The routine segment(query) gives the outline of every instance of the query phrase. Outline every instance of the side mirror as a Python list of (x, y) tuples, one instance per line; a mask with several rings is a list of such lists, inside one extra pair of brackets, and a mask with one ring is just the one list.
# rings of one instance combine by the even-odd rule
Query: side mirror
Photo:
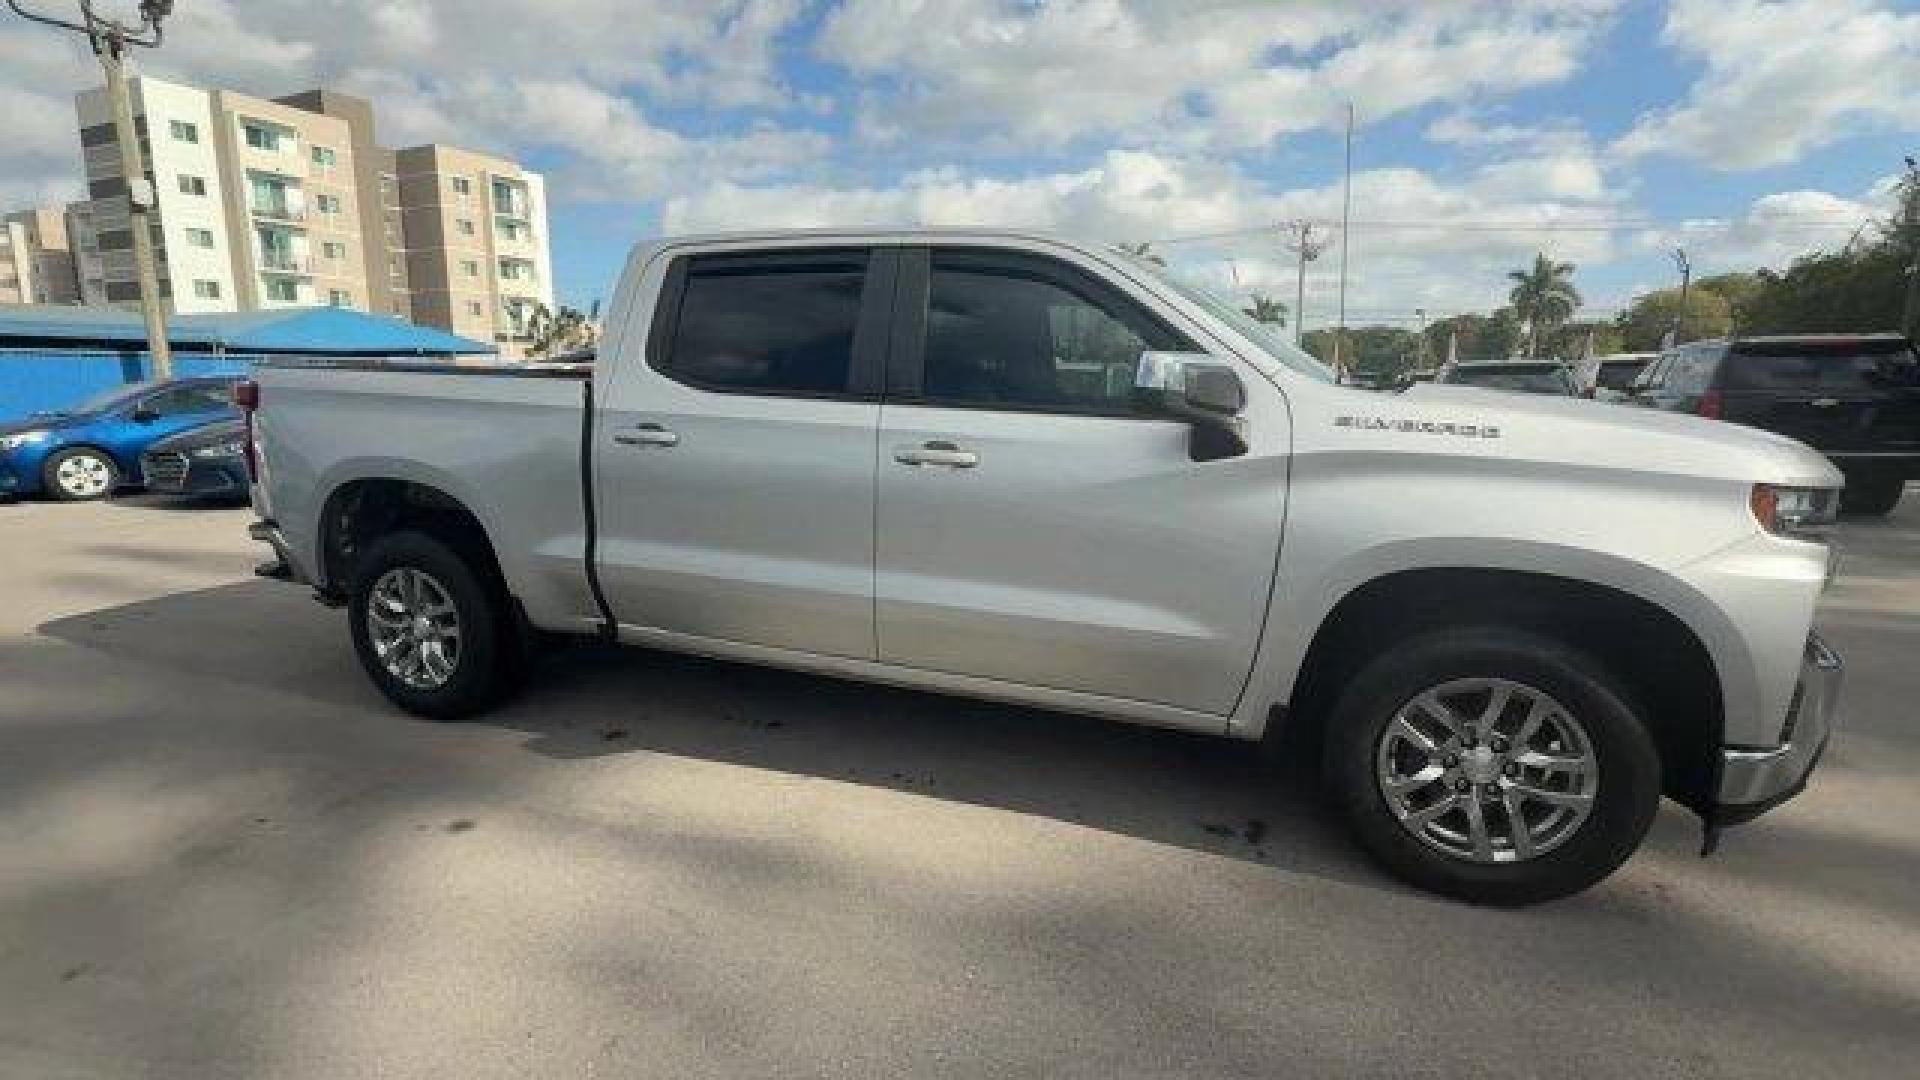
[(1143, 352), (1136, 374), (1136, 395), (1149, 410), (1190, 423), (1193, 433), (1189, 448), (1191, 459), (1198, 461), (1240, 456), (1249, 450), (1246, 419), (1241, 415), (1246, 406), (1246, 389), (1234, 368), (1204, 353)]
[(137, 423), (148, 424), (158, 419), (159, 415), (155, 410), (143, 406), (135, 409), (130, 415), (130, 419)]

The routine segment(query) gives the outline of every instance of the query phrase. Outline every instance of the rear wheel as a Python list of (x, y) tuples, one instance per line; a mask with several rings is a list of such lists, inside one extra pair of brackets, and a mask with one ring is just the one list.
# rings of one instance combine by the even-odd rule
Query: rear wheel
[(513, 685), (512, 619), (502, 597), (456, 549), (423, 532), (403, 531), (385, 535), (370, 546), (357, 565), (349, 590), (349, 623), (356, 651), (368, 675), (389, 699), (407, 711), (437, 719), (456, 719), (479, 714), (496, 704)]
[(58, 452), (50, 456), (43, 465), (42, 476), (44, 489), (55, 498), (64, 501), (90, 501), (104, 498), (114, 491), (119, 481), (119, 472), (111, 457), (101, 451), (88, 447), (79, 447)]
[(1606, 877), (1633, 853), (1650, 825), (1660, 797), (1660, 766), (1653, 744), (1618, 682), (1596, 660), (1551, 639), (1505, 628), (1449, 630), (1399, 642), (1356, 674), (1330, 714), (1324, 762), (1327, 783), (1361, 845), (1391, 872), (1420, 887), (1470, 902), (1503, 905), (1535, 903), (1575, 893)]
[(1906, 480), (1904, 474), (1865, 474), (1849, 477), (1842, 493), (1840, 507), (1843, 512), (1851, 514), (1882, 516), (1890, 513), (1902, 498)]

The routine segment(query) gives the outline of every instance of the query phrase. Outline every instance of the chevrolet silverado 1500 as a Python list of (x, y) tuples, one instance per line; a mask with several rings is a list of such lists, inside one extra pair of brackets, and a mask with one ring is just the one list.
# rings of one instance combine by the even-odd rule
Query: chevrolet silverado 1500
[(351, 640), (372, 680), (400, 707), (436, 718), (479, 713), (513, 688), (529, 633), (569, 633), (1318, 750), (1327, 786), (1365, 850), (1412, 883), (1476, 902), (1522, 904), (1582, 890), (1629, 858), (1665, 794), (1700, 813), (1711, 837), (1800, 791), (1828, 737), (1841, 665), (1811, 629), (1841, 475), (1797, 441), (1699, 418), (1437, 384), (1389, 394), (1354, 388), (1234, 305), (1162, 268), (1113, 250), (1016, 232), (887, 231), (716, 236), (649, 243), (630, 256), (592, 369), (262, 366), (240, 397), (248, 410), (258, 536), (277, 548), (281, 570), (347, 610)]

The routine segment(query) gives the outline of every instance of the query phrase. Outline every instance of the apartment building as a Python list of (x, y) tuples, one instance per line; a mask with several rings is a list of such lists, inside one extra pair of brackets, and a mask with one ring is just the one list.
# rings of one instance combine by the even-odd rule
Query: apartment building
[(409, 284), (416, 321), (449, 329), (456, 334), (495, 341), (508, 353), (522, 352), (536, 305), (553, 305), (543, 179), (508, 160), (436, 144), (398, 150), (396, 160)]
[[(144, 77), (131, 80), (136, 129), (148, 156), (157, 201), (154, 232), (164, 295), (176, 312), (329, 304), (391, 314), (498, 345), (507, 354), (523, 353), (534, 305), (553, 305), (543, 178), (506, 159), (438, 144), (391, 150), (377, 143), (373, 106), (364, 100), (324, 89), (269, 100), (222, 90), (204, 90)], [(90, 303), (137, 304), (124, 179), (103, 89), (76, 99), (89, 199), (70, 208), (71, 232), (77, 237), (79, 294)]]
[(59, 305), (77, 301), (74, 256), (62, 206), (45, 206), (0, 216), (0, 304), (54, 303)]

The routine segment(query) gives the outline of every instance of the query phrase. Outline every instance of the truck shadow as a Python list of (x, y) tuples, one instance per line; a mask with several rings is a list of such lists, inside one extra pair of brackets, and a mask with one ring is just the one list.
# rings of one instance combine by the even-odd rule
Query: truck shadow
[[(1366, 863), (1319, 801), (1311, 768), (1265, 764), (1246, 743), (619, 646), (579, 643), (555, 647), (538, 658), (524, 694), (476, 724), (520, 732), (527, 750), (560, 761), (655, 753), (865, 785), (1034, 815), (1273, 867), (1398, 892), (1410, 892)], [(85, 613), (42, 624), (41, 634), (131, 661), (158, 664), (220, 684), (238, 683), (306, 697), (352, 716), (401, 725), (409, 720), (381, 699), (358, 668), (338, 613), (317, 608), (300, 588), (249, 580)]]

